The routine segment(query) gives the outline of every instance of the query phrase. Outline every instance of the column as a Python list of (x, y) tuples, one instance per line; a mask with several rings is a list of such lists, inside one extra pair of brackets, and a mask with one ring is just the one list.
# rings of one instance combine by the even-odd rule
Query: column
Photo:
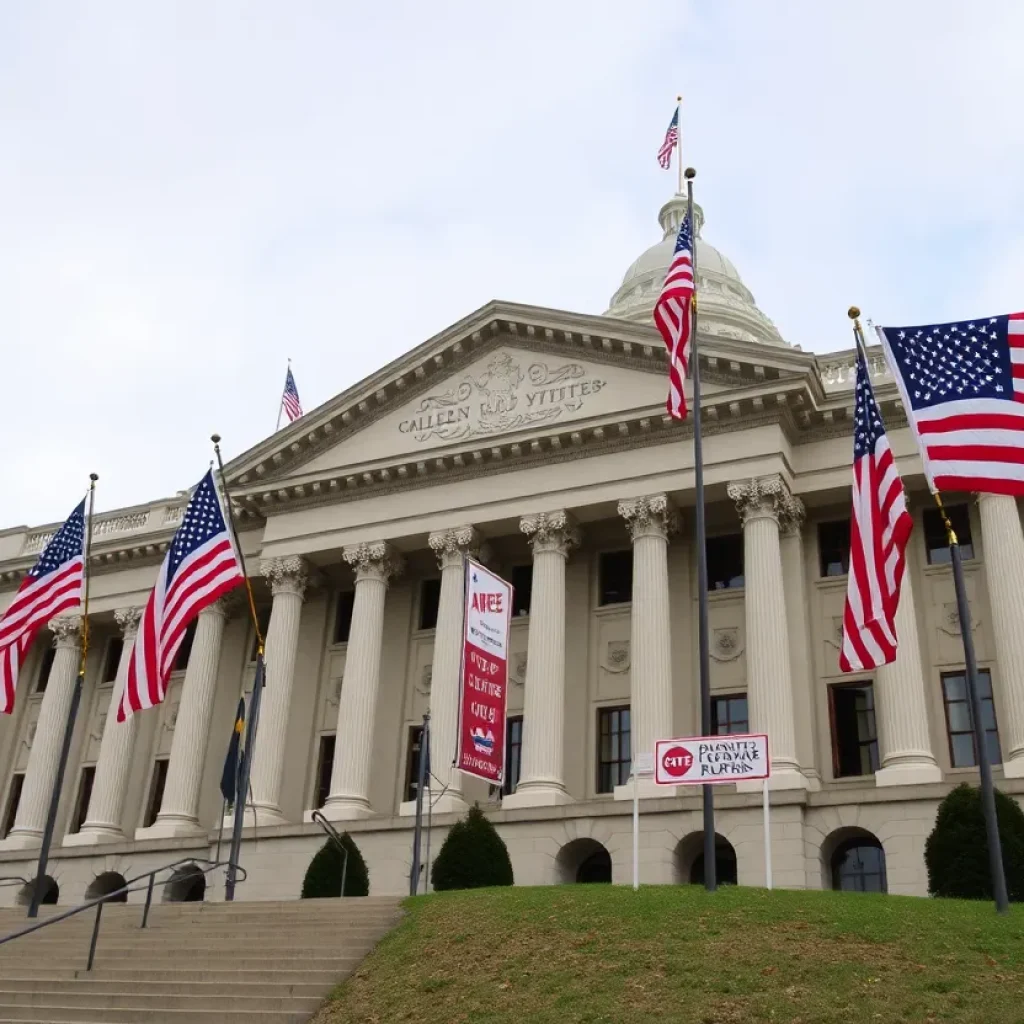
[(51, 667), (29, 756), (24, 784), (14, 826), (9, 835), (0, 845), (0, 849), (23, 849), (41, 846), (52, 793), (56, 777), (65, 730), (79, 668), (81, 619), (78, 615), (56, 618), (49, 623), (56, 653)]
[(881, 765), (875, 776), (876, 786), (941, 782), (942, 775), (932, 751), (929, 731), (925, 677), (918, 634), (912, 571), (906, 571), (903, 578), (895, 622), (898, 644), (896, 660), (876, 671), (875, 698)]
[(92, 792), (85, 823), (78, 833), (65, 836), (63, 845), (88, 845), (125, 840), (122, 820), (139, 715), (131, 715), (122, 723), (117, 723), (117, 713), (124, 689), (133, 646), (143, 610), (140, 606), (115, 610), (114, 617), (122, 633), (123, 645), (104, 725)]
[(369, 784), (379, 686), (385, 601), (390, 578), (402, 570), (401, 558), (386, 542), (374, 542), (345, 547), (343, 558), (355, 571), (355, 593), (346, 660), (338, 708), (338, 722), (330, 794), (321, 812), (330, 820), (350, 820), (369, 817), (373, 814), (369, 800)]
[(1004, 775), (1009, 778), (1024, 778), (1024, 627), (1024, 539), (1016, 500), (1008, 495), (980, 494), (978, 498), (985, 556), (985, 565), (998, 671), (996, 684), (999, 694), (998, 704), (1003, 711), (1000, 727)]
[(807, 788), (807, 781), (800, 769), (796, 753), (794, 713), (786, 601), (781, 558), (780, 529), (798, 508), (781, 476), (775, 475), (727, 485), (728, 496), (735, 502), (743, 525), (744, 550), (746, 654), (748, 701), (752, 731), (768, 733), (772, 767), (771, 787), (781, 789)]
[(533, 553), (533, 565), (527, 665), (524, 696), (524, 712), (521, 778), (516, 792), (504, 798), (504, 807), (549, 806), (571, 802), (564, 783), (565, 614), (565, 580), (566, 564), (570, 550), (579, 544), (580, 535), (571, 518), (564, 510), (522, 517), (519, 528), (530, 540)]
[[(148, 828), (136, 830), (136, 839), (199, 835), (207, 833), (199, 819), (199, 810), (202, 778), (206, 760), (224, 630), (227, 617), (226, 598), (222, 598), (203, 610), (198, 617), (195, 635), (184, 677), (174, 730), (163, 796), (156, 821)], [(265, 720), (262, 714), (256, 746), (258, 756)]]
[(262, 695), (259, 721), (251, 773), (251, 786), (257, 826), (285, 823), (280, 807), (280, 795), (283, 777), (288, 721), (291, 708), (294, 671), (302, 604), (309, 579), (308, 564), (300, 556), (264, 560), (261, 566), (262, 575), (269, 581), (273, 598), (270, 621), (265, 642), (265, 687)]
[[(670, 642), (670, 618), (667, 552), (669, 535), (678, 529), (678, 516), (665, 494), (619, 501), (618, 511), (625, 521), (633, 542), (633, 573), (630, 652), (631, 718), (632, 754), (653, 753), (656, 740), (673, 736), (672, 680)], [(639, 779), (646, 796), (663, 796), (667, 793), (650, 780)], [(616, 787), (616, 798), (633, 799), (632, 784)]]

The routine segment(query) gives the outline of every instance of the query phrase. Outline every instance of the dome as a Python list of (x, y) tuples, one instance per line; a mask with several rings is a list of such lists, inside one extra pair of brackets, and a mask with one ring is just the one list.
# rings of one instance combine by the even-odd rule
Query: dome
[[(753, 296), (743, 283), (734, 265), (715, 248), (701, 238), (704, 216), (700, 205), (694, 204), (694, 224), (696, 237), (696, 263), (700, 330), (704, 333), (779, 346), (786, 344), (772, 322), (757, 306)], [(678, 193), (662, 207), (659, 216), (664, 238), (640, 255), (628, 269), (605, 315), (638, 322), (652, 322), (655, 302), (661, 290), (673, 253), (679, 227), (686, 210), (686, 198)]]

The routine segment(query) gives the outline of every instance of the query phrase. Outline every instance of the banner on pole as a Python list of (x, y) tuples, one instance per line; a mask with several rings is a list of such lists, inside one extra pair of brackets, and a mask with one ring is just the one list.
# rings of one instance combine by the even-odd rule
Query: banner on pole
[(508, 667), (508, 648), (513, 587), (477, 562), (467, 559), (466, 566), (464, 637), (460, 694), (460, 719), (457, 767), (464, 773), (500, 786), (504, 773)]
[(733, 782), (764, 779), (770, 777), (770, 765), (767, 734), (742, 734), (660, 740), (655, 743), (655, 783), (662, 785), (678, 785)]

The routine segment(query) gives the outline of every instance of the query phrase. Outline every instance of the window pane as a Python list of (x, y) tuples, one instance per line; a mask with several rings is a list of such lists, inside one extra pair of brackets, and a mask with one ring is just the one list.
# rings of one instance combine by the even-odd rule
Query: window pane
[(95, 766), (89, 766), (82, 769), (74, 813), (70, 824), (69, 833), (78, 833), (86, 821), (95, 775)]
[(966, 701), (966, 681), (964, 675), (954, 674), (943, 675), (942, 679), (945, 696), (947, 701)]
[(632, 550), (609, 552), (601, 554), (599, 561), (599, 604), (602, 606), (610, 604), (631, 602), (632, 598), (633, 558)]
[(970, 732), (972, 728), (970, 715), (968, 705), (965, 701), (953, 703), (948, 705), (949, 730), (954, 733), (965, 732)]
[[(948, 564), (951, 560), (945, 526), (937, 509), (926, 509), (923, 514), (923, 521), (928, 559), (929, 564)], [(947, 506), (947, 513), (958, 539), (962, 558), (966, 560), (973, 559), (974, 554), (968, 509), (966, 505)]]
[(877, 738), (875, 727), (873, 692), (871, 684), (842, 684), (831, 687), (830, 692), (833, 753), (833, 767), (836, 777), (847, 777), (867, 774), (877, 768)]
[(712, 591), (717, 590), (742, 588), (745, 584), (744, 575), (743, 534), (731, 534), (723, 536), (711, 537), (706, 539), (706, 550), (708, 574), (708, 589)]
[(37, 677), (35, 693), (45, 693), (50, 673), (55, 655), (55, 649), (50, 643), (45, 650)]
[(988, 730), (996, 730), (996, 722), (994, 704), (991, 699), (981, 701), (981, 716), (983, 729)]
[(513, 567), (511, 580), (513, 587), (513, 606), (512, 613), (513, 617), (529, 615), (532, 593), (532, 565), (521, 565)]
[(977, 672), (977, 685), (978, 693), (981, 698), (992, 698), (992, 693), (991, 676), (989, 670), (981, 670)]
[(106, 651), (102, 677), (102, 682), (113, 682), (116, 678), (117, 671), (124, 645), (122, 637), (112, 637), (108, 642)]
[(985, 733), (986, 743), (986, 751), (988, 755), (990, 763), (994, 765), (1002, 763), (1001, 751), (997, 731), (990, 731)]
[(330, 788), (336, 745), (336, 735), (331, 735), (320, 736), (316, 784), (316, 791), (314, 797), (314, 807), (318, 809), (323, 807), (330, 793)]
[(143, 820), (144, 827), (149, 827), (154, 824), (160, 811), (169, 762), (166, 758), (155, 760), (150, 785), (150, 790), (145, 813)]
[(432, 629), (436, 627), (441, 585), (439, 579), (423, 580), (420, 589), (420, 600), (419, 629)]
[(821, 523), (818, 526), (819, 556), (819, 568), (821, 577), (846, 575), (849, 569), (850, 533), (850, 519)]
[(348, 642), (354, 605), (354, 591), (343, 591), (338, 594), (333, 643), (338, 644)]
[(194, 619), (186, 629), (181, 645), (178, 650), (175, 660), (174, 667), (174, 671), (184, 671), (187, 667), (194, 639), (197, 623)]
[(975, 762), (973, 739), (970, 733), (962, 733), (951, 736), (952, 760), (954, 767), (964, 767), (973, 766)]

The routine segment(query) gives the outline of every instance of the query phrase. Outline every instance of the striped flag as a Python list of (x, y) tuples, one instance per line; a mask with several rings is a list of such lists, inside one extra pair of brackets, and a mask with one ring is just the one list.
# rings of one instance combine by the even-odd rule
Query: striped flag
[(905, 550), (912, 528), (912, 518), (907, 510), (903, 486), (891, 452), (863, 356), (858, 353), (855, 399), (853, 481), (850, 556), (847, 595), (843, 619), (843, 639), (839, 662), (842, 672), (862, 671), (890, 663), (895, 659), (897, 647), (895, 619), (905, 564)]
[(293, 422), (303, 415), (301, 404), (290, 365), (287, 370), (286, 379), (282, 400), (282, 405), (289, 421)]
[(687, 410), (684, 392), (684, 382), (687, 374), (691, 343), (691, 308), (694, 295), (693, 242), (690, 212), (683, 219), (677, 238), (673, 259), (660, 295), (654, 307), (654, 321), (664, 340), (669, 356), (669, 392), (667, 407), (670, 417), (679, 420), (685, 419)]
[(116, 719), (121, 723), (129, 714), (160, 704), (165, 697), (168, 680), (188, 625), (203, 609), (240, 584), (244, 578), (217, 494), (211, 468), (195, 488), (159, 573), (156, 585), (148, 600), (130, 656), (127, 680)]
[(677, 105), (658, 153), (658, 163), (662, 169), (669, 169), (672, 154), (678, 142), (679, 124), (679, 106)]
[(955, 490), (1024, 495), (1024, 312), (967, 321), (914, 327), (886, 327), (877, 329), (899, 387), (908, 418), (916, 434), (926, 475), (933, 491)]
[(84, 555), (86, 522), (85, 499), (83, 500), (47, 544), (35, 565), (29, 571), (10, 605), (0, 618), (0, 713), (10, 714), (13, 710), (16, 683), (26, 654), (39, 630), (52, 618), (80, 605), (84, 578)]

